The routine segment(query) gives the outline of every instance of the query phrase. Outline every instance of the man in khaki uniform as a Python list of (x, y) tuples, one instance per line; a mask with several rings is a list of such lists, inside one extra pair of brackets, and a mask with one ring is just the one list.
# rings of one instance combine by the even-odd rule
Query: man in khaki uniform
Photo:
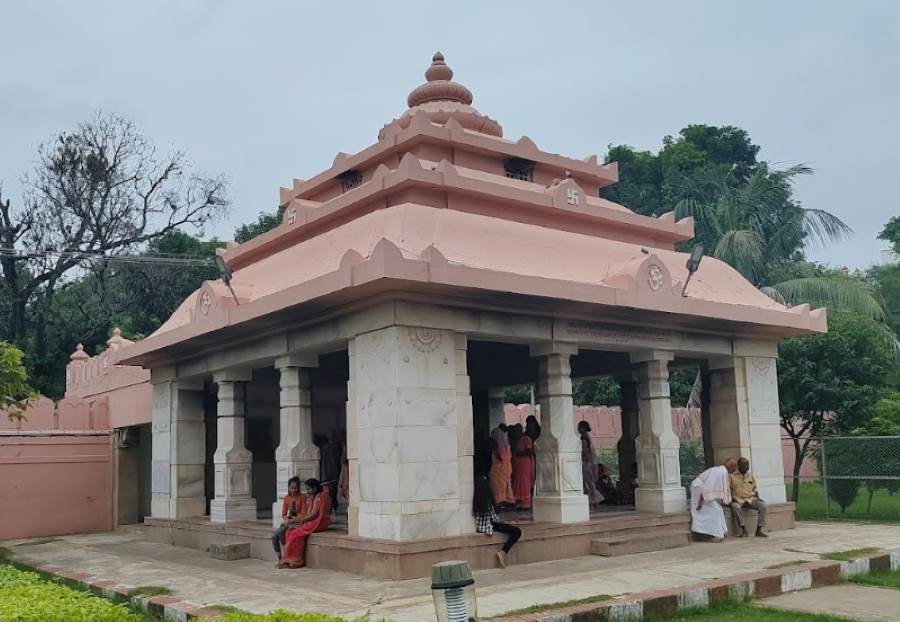
[(757, 485), (755, 478), (749, 471), (750, 464), (747, 458), (741, 457), (738, 461), (738, 471), (731, 474), (731, 481), (732, 501), (730, 505), (734, 520), (738, 523), (739, 531), (736, 537), (745, 537), (749, 535), (745, 525), (743, 510), (749, 508), (758, 511), (758, 525), (755, 533), (756, 537), (768, 537), (764, 530), (766, 526), (767, 504), (759, 497)]

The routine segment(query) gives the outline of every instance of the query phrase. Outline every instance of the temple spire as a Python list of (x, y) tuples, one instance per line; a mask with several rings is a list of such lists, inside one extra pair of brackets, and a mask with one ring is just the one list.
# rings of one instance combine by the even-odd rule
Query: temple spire
[(470, 105), (473, 100), (473, 95), (466, 87), (452, 80), (454, 74), (451, 68), (446, 64), (443, 54), (438, 51), (433, 55), (431, 64), (425, 71), (426, 82), (415, 89), (409, 94), (407, 102), (410, 108), (426, 102), (435, 101), (452, 101)]

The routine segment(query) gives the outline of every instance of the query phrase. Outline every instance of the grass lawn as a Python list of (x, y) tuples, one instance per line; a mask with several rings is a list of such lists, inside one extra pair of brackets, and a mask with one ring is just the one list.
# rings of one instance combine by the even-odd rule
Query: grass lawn
[(900, 570), (896, 570), (891, 572), (871, 573), (862, 575), (852, 576), (849, 580), (854, 583), (872, 586), (900, 589)]
[[(799, 496), (795, 515), (798, 520), (839, 520), (872, 521), (900, 523), (900, 493), (890, 494), (884, 490), (876, 490), (872, 500), (871, 512), (867, 511), (869, 493), (865, 486), (861, 486), (854, 502), (842, 513), (838, 504), (832, 500), (830, 504), (830, 516), (826, 516), (825, 494), (823, 485), (818, 482), (801, 482)], [(789, 500), (792, 488), (788, 483), (787, 490)]]
[(853, 622), (847, 618), (824, 615), (801, 613), (757, 606), (746, 603), (724, 603), (710, 608), (685, 611), (674, 616), (643, 618), (648, 622), (792, 622)]

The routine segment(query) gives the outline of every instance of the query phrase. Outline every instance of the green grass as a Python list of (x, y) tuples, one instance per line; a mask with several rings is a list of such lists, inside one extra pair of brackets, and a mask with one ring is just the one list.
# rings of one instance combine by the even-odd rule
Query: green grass
[[(900, 523), (900, 493), (890, 494), (884, 490), (876, 490), (872, 500), (872, 506), (871, 511), (867, 511), (868, 499), (868, 490), (865, 486), (861, 486), (857, 497), (844, 513), (833, 499), (830, 503), (830, 512), (826, 517), (826, 509), (824, 487), (820, 482), (801, 482), (800, 489), (795, 515), (798, 520), (840, 520)], [(787, 488), (788, 499), (790, 499), (792, 488), (788, 483)]]
[(686, 610), (673, 616), (644, 618), (645, 622), (790, 622), (853, 622), (847, 618), (782, 610), (757, 606), (746, 603), (725, 603), (714, 605), (708, 609)]
[(829, 552), (821, 555), (821, 558), (836, 561), (853, 561), (867, 556), (879, 551), (880, 549), (876, 547), (867, 547), (838, 551)]
[(894, 571), (874, 573), (869, 573), (862, 575), (857, 575), (849, 578), (849, 581), (859, 584), (880, 587), (900, 589), (900, 570), (894, 570)]
[(117, 604), (84, 590), (75, 589), (54, 580), (49, 580), (34, 572), (20, 569), (9, 564), (0, 564), (0, 620), (14, 620), (18, 622), (44, 622), (48, 621), (81, 622), (149, 622), (154, 619), (141, 612), (136, 611), (123, 604)]
[(144, 597), (165, 596), (173, 594), (173, 590), (164, 586), (156, 586), (150, 585), (148, 586), (139, 586), (131, 589), (127, 592), (129, 597)]
[[(226, 613), (223, 617), (218, 618), (216, 622), (375, 622), (377, 621), (366, 619), (358, 619), (351, 621), (341, 618), (319, 613), (296, 613), (283, 610), (276, 610), (266, 614), (256, 614), (245, 612), (239, 610)], [(383, 620), (380, 622), (387, 622)]]
[(494, 617), (502, 617), (535, 613), (551, 610), (588, 604), (601, 602), (611, 599), (610, 595), (598, 595), (585, 598), (537, 605), (510, 611), (500, 614)]

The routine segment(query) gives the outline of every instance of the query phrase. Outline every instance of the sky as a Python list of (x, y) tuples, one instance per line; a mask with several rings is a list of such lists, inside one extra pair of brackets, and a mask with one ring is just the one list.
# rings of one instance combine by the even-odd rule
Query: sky
[(33, 166), (38, 146), (61, 130), (71, 129), (100, 110), (127, 116), (160, 147), (186, 149), (197, 170), (229, 177), (232, 212), (205, 234), (230, 239), (235, 227), (277, 207), (279, 187), (329, 168), (337, 151), (356, 152), (375, 142), (379, 128), (404, 112), (407, 93), (423, 81), (423, 73), (436, 49), (443, 52), (458, 81), (473, 90), (477, 109), (501, 122), (506, 137), (528, 136), (543, 150), (580, 158), (619, 143), (656, 151), (664, 137), (691, 123), (741, 126), (761, 148), (760, 158), (780, 166), (808, 163), (816, 174), (798, 181), (795, 195), (805, 206), (829, 210), (855, 230), (852, 239), (807, 251), (810, 259), (853, 268), (873, 265), (887, 244), (875, 238), (887, 220), (900, 212), (896, 189), (900, 135), (900, 1), (762, 0), (743, 3), (713, 1), (455, 2), (258, 2), (181, 0), (82, 2), (3, 2), (0, 8), (0, 178), (6, 198), (21, 199), (20, 176)]

